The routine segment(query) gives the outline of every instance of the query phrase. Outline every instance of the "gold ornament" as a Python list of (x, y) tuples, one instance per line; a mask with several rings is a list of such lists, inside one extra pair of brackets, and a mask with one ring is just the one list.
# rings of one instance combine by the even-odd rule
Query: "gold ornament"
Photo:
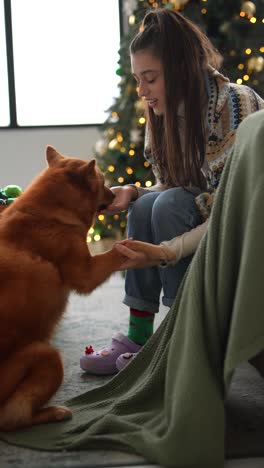
[(251, 1), (247, 1), (243, 2), (241, 7), (242, 11), (244, 11), (248, 16), (252, 16), (254, 15), (256, 11), (256, 7), (254, 3)]
[(255, 70), (257, 72), (261, 72), (264, 68), (264, 58), (262, 56), (258, 56), (256, 59)]
[(110, 150), (114, 150), (114, 149), (118, 148), (119, 144), (116, 138), (113, 139), (109, 142), (108, 146)]
[(140, 99), (138, 99), (135, 103), (135, 108), (137, 113), (143, 113), (145, 109), (145, 105), (144, 100)]
[(264, 58), (261, 56), (257, 56), (259, 57), (251, 57), (248, 61), (247, 66), (248, 64), (248, 69), (252, 71), (261, 72), (264, 68)]
[(130, 141), (133, 143), (137, 144), (141, 142), (142, 140), (142, 134), (140, 130), (136, 128), (135, 129), (131, 129), (130, 132)]
[(104, 135), (108, 137), (109, 137), (109, 138), (114, 136), (115, 132), (114, 128), (108, 128), (108, 129), (104, 131)]
[(175, 9), (179, 9), (183, 7), (184, 7), (185, 4), (188, 3), (189, 0), (170, 0), (170, 2)]
[(103, 156), (106, 152), (108, 148), (108, 144), (107, 140), (102, 138), (103, 139), (98, 140), (95, 144), (95, 149), (96, 153), (100, 156)]
[(248, 60), (247, 64), (248, 70), (252, 71), (255, 70), (256, 58), (257, 57), (252, 57)]

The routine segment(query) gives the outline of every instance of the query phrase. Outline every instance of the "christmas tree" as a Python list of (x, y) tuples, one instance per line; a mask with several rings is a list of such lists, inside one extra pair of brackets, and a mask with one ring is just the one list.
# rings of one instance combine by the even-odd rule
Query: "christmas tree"
[[(264, 0), (247, 1), (235, 0), (228, 2), (224, 0), (123, 0), (124, 32), (119, 53), (120, 57), (116, 72), (120, 77), (119, 87), (120, 93), (109, 110), (109, 115), (102, 127), (102, 136), (95, 146), (95, 155), (99, 165), (103, 171), (110, 186), (124, 185), (132, 183), (138, 186), (150, 187), (155, 181), (149, 164), (144, 158), (144, 134), (145, 128), (144, 105), (137, 93), (136, 84), (131, 74), (128, 50), (130, 41), (137, 31), (140, 23), (147, 10), (157, 8), (170, 8), (181, 12), (201, 27), (224, 57), (222, 71), (234, 82), (246, 84), (256, 90), (260, 95), (264, 97)], [(126, 227), (126, 211), (115, 214), (102, 214), (98, 216), (94, 226), (89, 232), (88, 241), (97, 240), (106, 237), (120, 237), (125, 235)]]

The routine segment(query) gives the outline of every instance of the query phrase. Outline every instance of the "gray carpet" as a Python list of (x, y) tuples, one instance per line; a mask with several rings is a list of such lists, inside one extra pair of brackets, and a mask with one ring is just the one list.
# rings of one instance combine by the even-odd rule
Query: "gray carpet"
[[(118, 273), (88, 297), (72, 296), (63, 321), (59, 326), (54, 341), (63, 354), (65, 366), (65, 381), (53, 401), (59, 403), (108, 381), (110, 377), (102, 377), (88, 376), (79, 369), (79, 357), (86, 345), (92, 345), (97, 349), (108, 343), (111, 336), (117, 331), (125, 333), (127, 328), (128, 312), (127, 307), (122, 304), (123, 288), (124, 281), (122, 275)], [(250, 365), (244, 364), (238, 370), (233, 380), (227, 403), (227, 419), (228, 423), (227, 438), (227, 458), (238, 458), (264, 456), (264, 382)], [(121, 452), (99, 451), (65, 452), (41, 452), (12, 446), (0, 441), (0, 468), (79, 468), (141, 465), (147, 462), (142, 457)], [(155, 321), (155, 328), (161, 322), (168, 309), (163, 306)]]

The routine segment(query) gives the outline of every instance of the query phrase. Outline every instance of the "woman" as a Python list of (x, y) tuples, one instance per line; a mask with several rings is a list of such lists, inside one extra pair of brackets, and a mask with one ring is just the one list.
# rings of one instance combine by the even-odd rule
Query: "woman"
[[(131, 68), (138, 85), (139, 94), (146, 102), (147, 127), (145, 156), (151, 163), (158, 183), (149, 190), (130, 185), (111, 188), (117, 197), (107, 210), (112, 212), (128, 209), (128, 236), (139, 241), (153, 244), (157, 247), (149, 246), (148, 254), (138, 255), (125, 265), (129, 270), (126, 275), (124, 303), (130, 308), (130, 323), (127, 337), (117, 332), (109, 346), (81, 357), (81, 368), (87, 372), (97, 374), (114, 374), (144, 345), (153, 332), (154, 318), (159, 309), (160, 294), (163, 290), (163, 305), (171, 307), (183, 277), (202, 236), (206, 230), (213, 200), (225, 163), (231, 152), (237, 127), (246, 116), (264, 107), (264, 101), (250, 88), (232, 83), (217, 71), (221, 63), (221, 57), (209, 40), (192, 22), (174, 10), (164, 8), (148, 12), (143, 20), (142, 26), (130, 44)], [(121, 245), (122, 252), (131, 256), (126, 249)], [(140, 248), (138, 244), (133, 244), (133, 249)], [(119, 357), (125, 353), (125, 361)]]

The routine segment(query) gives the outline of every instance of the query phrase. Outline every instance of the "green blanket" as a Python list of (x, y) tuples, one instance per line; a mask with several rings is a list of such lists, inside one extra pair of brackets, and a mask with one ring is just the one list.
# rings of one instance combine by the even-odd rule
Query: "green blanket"
[(73, 409), (74, 416), (71, 421), (44, 425), (12, 433), (0, 433), (0, 438), (17, 445), (46, 450), (117, 449), (141, 454), (151, 462), (170, 467), (220, 468), (224, 465), (225, 412), (224, 403), (227, 390), (235, 367), (264, 348), (264, 309), (263, 288), (264, 268), (263, 243), (264, 221), (263, 215), (264, 185), (264, 111), (259, 111), (245, 120), (239, 128), (232, 158), (226, 163), (212, 213), (208, 233), (202, 241), (190, 266), (173, 306), (158, 330), (131, 364), (108, 383), (99, 388), (78, 396), (66, 403)]

